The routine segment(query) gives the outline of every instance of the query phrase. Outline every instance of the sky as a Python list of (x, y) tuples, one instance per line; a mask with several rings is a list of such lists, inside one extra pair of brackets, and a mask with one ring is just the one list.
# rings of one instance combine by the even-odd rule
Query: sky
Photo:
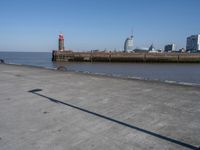
[(85, 51), (95, 49), (106, 50), (122, 50), (125, 40), (131, 33), (133, 30), (134, 42), (134, 48), (144, 48), (148, 47), (153, 43), (156, 49), (163, 49), (165, 44), (175, 43), (178, 48), (185, 48), (186, 42), (186, 38), (191, 35), (200, 33), (200, 8), (199, 10), (200, 0), (0, 0), (0, 51), (13, 51), (50, 52), (58, 47), (58, 34), (63, 33), (65, 38), (65, 48), (77, 51)]

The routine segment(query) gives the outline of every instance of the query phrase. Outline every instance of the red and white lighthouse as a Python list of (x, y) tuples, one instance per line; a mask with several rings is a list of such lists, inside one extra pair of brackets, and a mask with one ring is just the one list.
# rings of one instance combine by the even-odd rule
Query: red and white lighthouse
[(58, 49), (60, 51), (64, 51), (64, 35), (63, 34), (59, 34), (59, 38)]

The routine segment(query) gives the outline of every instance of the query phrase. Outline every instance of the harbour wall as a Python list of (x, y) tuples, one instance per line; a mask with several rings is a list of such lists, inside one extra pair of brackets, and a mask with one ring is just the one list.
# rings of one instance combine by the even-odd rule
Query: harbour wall
[(63, 62), (145, 62), (143, 63), (149, 62), (149, 63), (153, 62), (158, 63), (200, 63), (200, 54), (188, 53), (134, 53), (114, 52), (81, 52), (63, 51), (53, 51), (52, 54), (52, 61)]

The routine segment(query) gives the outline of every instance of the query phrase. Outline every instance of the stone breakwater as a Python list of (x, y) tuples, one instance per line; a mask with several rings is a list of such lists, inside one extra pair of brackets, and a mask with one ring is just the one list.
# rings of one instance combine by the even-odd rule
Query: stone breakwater
[(198, 87), (184, 86), (155, 82), (150, 81), (130, 80), (91, 75), (87, 75), (79, 73), (57, 71), (32, 67), (0, 64), (0, 150), (19, 150), (23, 149), (34, 150), (44, 150), (55, 149), (64, 150), (69, 149), (94, 150), (100, 150), (104, 149), (109, 150), (128, 150), (132, 149), (143, 150), (149, 149), (160, 150), (167, 150), (171, 149), (182, 150), (186, 150), (197, 149), (200, 144), (200, 117), (200, 99), (200, 90)]
[(200, 63), (200, 54), (196, 53), (197, 54), (191, 53), (133, 53), (113, 52), (81, 52), (63, 51), (53, 51), (52, 54), (52, 61), (65, 62), (69, 61), (80, 62), (140, 62), (149, 63), (153, 62), (158, 63)]

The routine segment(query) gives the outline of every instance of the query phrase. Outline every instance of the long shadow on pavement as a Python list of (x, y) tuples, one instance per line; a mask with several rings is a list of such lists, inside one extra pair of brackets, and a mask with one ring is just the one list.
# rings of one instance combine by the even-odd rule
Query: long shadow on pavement
[(59, 104), (62, 104), (79, 110), (85, 112), (99, 117), (110, 121), (116, 123), (136, 130), (152, 136), (159, 138), (163, 140), (165, 140), (172, 143), (185, 147), (189, 149), (196, 150), (200, 150), (200, 148), (192, 145), (175, 139), (155, 133), (151, 131), (146, 130), (138, 127), (121, 121), (105, 116), (88, 110), (71, 104), (60, 101), (55, 99), (38, 93), (39, 92), (43, 90), (41, 89), (34, 89), (29, 91), (27, 92), (29, 92), (37, 95), (47, 99), (51, 101), (52, 102)]

